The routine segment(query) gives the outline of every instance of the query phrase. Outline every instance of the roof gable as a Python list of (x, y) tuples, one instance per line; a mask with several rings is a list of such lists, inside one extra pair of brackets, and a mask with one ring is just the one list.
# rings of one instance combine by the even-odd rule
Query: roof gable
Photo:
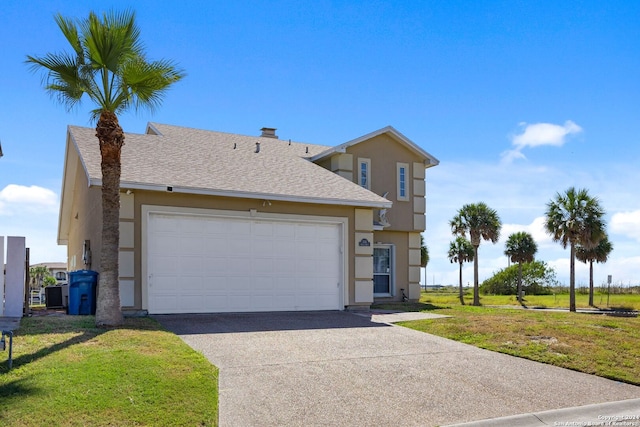
[(311, 161), (316, 162), (324, 159), (336, 153), (344, 153), (350, 147), (371, 139), (383, 134), (386, 134), (394, 140), (416, 154), (423, 159), (426, 168), (432, 167), (439, 164), (439, 160), (434, 157), (401, 133), (391, 126), (387, 126), (380, 129), (326, 150), (318, 154), (311, 157)]

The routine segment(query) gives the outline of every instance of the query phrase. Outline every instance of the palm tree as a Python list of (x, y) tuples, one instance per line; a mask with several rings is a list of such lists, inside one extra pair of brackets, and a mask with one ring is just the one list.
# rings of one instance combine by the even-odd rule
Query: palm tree
[(564, 248), (570, 247), (570, 311), (576, 312), (575, 295), (575, 268), (576, 246), (581, 245), (586, 248), (591, 248), (597, 245), (605, 235), (605, 224), (603, 219), (604, 211), (597, 198), (591, 197), (586, 189), (575, 190), (573, 186), (563, 194), (557, 193), (555, 198), (547, 204), (545, 228), (554, 241), (560, 242)]
[(46, 277), (50, 276), (51, 274), (49, 270), (46, 266), (30, 267), (29, 272), (30, 282), (30, 289), (38, 289), (42, 287)]
[(613, 245), (609, 240), (606, 234), (595, 247), (588, 248), (584, 247), (580, 244), (576, 246), (576, 257), (580, 262), (589, 263), (590, 271), (589, 294), (589, 306), (594, 306), (593, 297), (594, 293), (593, 272), (593, 262), (604, 263), (608, 260), (609, 255), (613, 249)]
[(421, 233), (420, 237), (421, 245), (421, 262), (420, 264), (422, 268), (424, 268), (425, 275), (424, 276), (425, 286), (425, 290), (426, 288), (427, 273), (426, 268), (429, 261), (430, 260), (428, 248), (425, 243), (423, 235)]
[(464, 205), (450, 222), (451, 230), (454, 235), (466, 238), (467, 232), (469, 235), (469, 239), (474, 249), (474, 295), (473, 306), (479, 306), (478, 261), (478, 250), (481, 240), (486, 240), (496, 243), (499, 239), (500, 231), (502, 224), (500, 219), (496, 211), (488, 207), (483, 201), (479, 203)]
[(454, 241), (450, 242), (450, 247), (448, 253), (448, 257), (451, 263), (459, 263), (459, 298), (462, 305), (464, 305), (464, 299), (462, 275), (462, 271), (463, 263), (473, 261), (475, 253), (474, 248), (468, 240), (463, 237), (457, 237)]
[(135, 13), (131, 11), (106, 13), (100, 18), (92, 11), (87, 18), (74, 21), (59, 14), (55, 18), (56, 23), (73, 49), (72, 53), (50, 53), (42, 57), (26, 56), (33, 71), (43, 70), (45, 74), (44, 84), (46, 90), (69, 109), (78, 105), (85, 94), (97, 107), (91, 111), (92, 120), (97, 120), (96, 130), (101, 156), (102, 184), (102, 242), (96, 318), (96, 324), (101, 327), (120, 325), (123, 321), (120, 305), (118, 278), (119, 218), (120, 194), (121, 152), (125, 136), (116, 116), (132, 108), (153, 110), (158, 107), (168, 88), (183, 77), (184, 73), (168, 60), (148, 62), (140, 39), (140, 31), (135, 22)]
[(518, 263), (518, 272), (517, 295), (518, 301), (522, 302), (522, 263), (528, 263), (534, 260), (537, 249), (537, 245), (530, 233), (524, 232), (516, 232), (509, 236), (505, 246), (505, 255), (508, 256), (511, 262)]

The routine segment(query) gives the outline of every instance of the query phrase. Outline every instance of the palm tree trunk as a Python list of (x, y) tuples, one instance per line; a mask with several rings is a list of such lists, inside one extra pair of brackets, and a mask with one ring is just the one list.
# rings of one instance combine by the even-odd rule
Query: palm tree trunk
[(464, 300), (463, 286), (462, 279), (462, 267), (463, 263), (461, 262), (459, 262), (459, 297), (461, 305), (465, 305)]
[(576, 312), (576, 307), (575, 284), (575, 246), (572, 241), (570, 244), (570, 282), (569, 286), (570, 298), (570, 312)]
[(474, 290), (473, 305), (476, 306), (480, 306), (479, 296), (478, 265), (478, 246), (474, 245)]
[(118, 122), (117, 116), (113, 113), (108, 111), (102, 111), (95, 131), (100, 143), (102, 178), (102, 234), (99, 283), (98, 288), (96, 316), (96, 325), (102, 327), (117, 326), (123, 323), (119, 294), (119, 270), (118, 263), (119, 241), (120, 182), (121, 168), (121, 150), (124, 143), (124, 133)]
[(518, 262), (518, 274), (517, 293), (517, 300), (522, 303), (522, 262)]
[(594, 306), (593, 300), (594, 298), (594, 293), (593, 272), (593, 261), (590, 261), (590, 274), (589, 295), (589, 306), (592, 307)]

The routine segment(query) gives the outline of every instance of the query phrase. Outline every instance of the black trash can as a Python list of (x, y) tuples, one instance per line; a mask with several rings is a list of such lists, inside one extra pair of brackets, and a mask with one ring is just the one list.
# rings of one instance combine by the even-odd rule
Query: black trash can
[(96, 293), (98, 272), (88, 270), (77, 270), (69, 273), (69, 291), (68, 314), (73, 315), (93, 315), (96, 311)]

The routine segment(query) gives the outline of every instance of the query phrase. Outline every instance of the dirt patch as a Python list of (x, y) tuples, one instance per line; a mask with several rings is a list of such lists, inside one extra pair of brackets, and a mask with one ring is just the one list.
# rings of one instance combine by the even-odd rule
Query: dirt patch
[(550, 345), (555, 344), (559, 343), (558, 342), (557, 338), (548, 336), (532, 336), (534, 337), (530, 337), (530, 340), (538, 343)]

